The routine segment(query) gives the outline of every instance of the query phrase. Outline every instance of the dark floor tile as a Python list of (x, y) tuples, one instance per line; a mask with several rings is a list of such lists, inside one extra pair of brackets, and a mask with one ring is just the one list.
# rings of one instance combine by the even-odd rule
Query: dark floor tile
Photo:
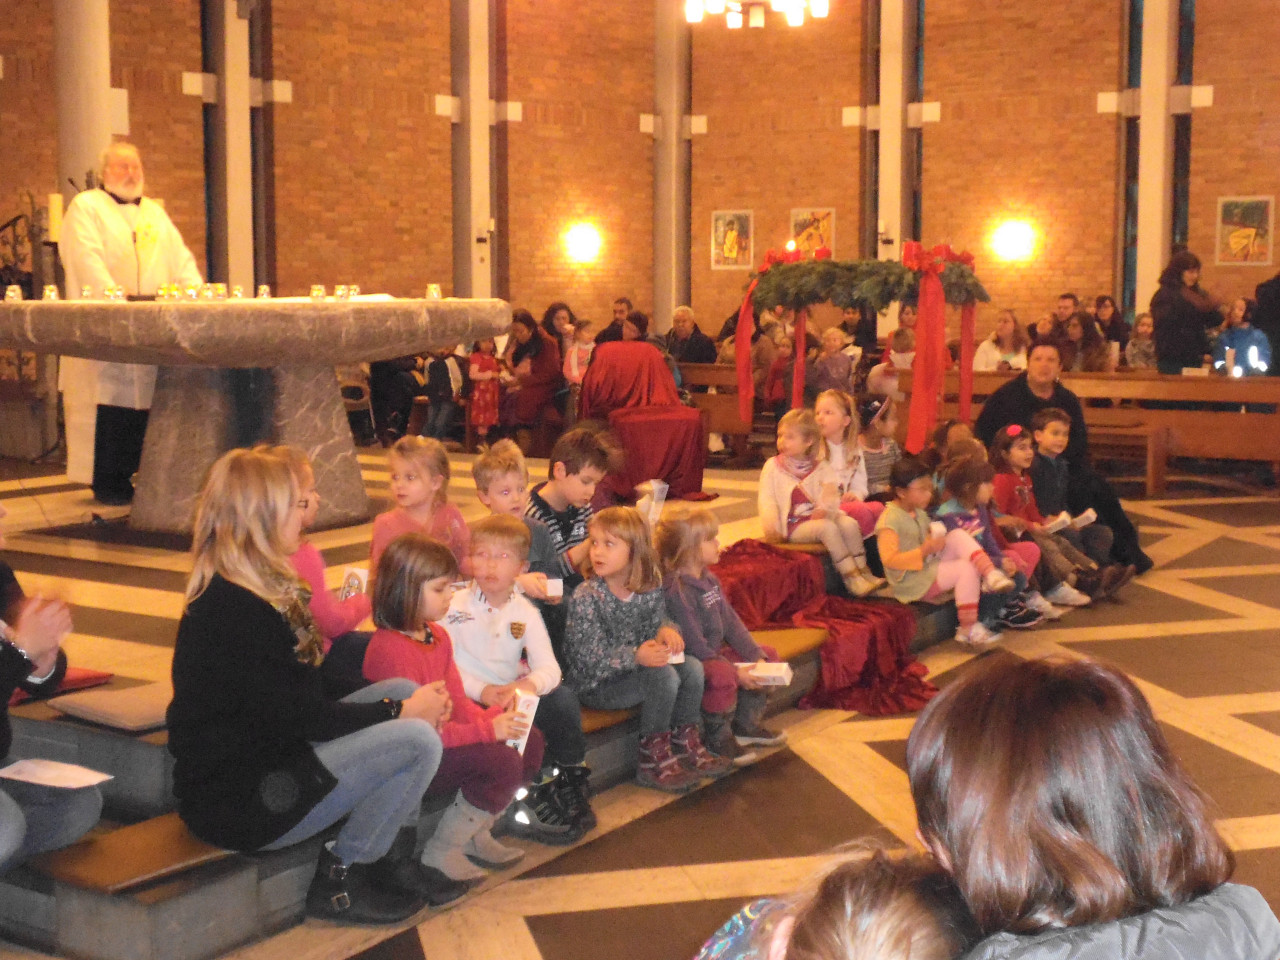
[(1280, 813), (1280, 776), (1243, 758), (1166, 724), (1161, 725), (1173, 751), (1195, 781), (1212, 799), (1216, 807), (1215, 816), (1230, 818), (1265, 815)]
[(905, 772), (907, 767), (907, 740), (896, 740), (894, 741), (875, 741), (868, 744), (874, 751)]
[(188, 579), (188, 574), (181, 572), (95, 561), (82, 560), (9, 550), (5, 557), (19, 576), (24, 572), (127, 586), (184, 592)]
[[(23, 498), (33, 496), (46, 496), (85, 489), (82, 485), (78, 484), (67, 483), (49, 486), (42, 486), (35, 490), (21, 489), (0, 492), (0, 501)], [(6, 480), (15, 478), (2, 478)]]
[(176, 639), (178, 621), (170, 618), (149, 615), (138, 612), (123, 612), (76, 605), (72, 604), (73, 627), (77, 633), (138, 642), (158, 646), (172, 647)]
[(327, 567), (351, 565), (360, 565), (367, 566), (370, 558), (371, 543), (366, 542), (323, 550), (322, 555)]
[(1246, 575), (1233, 577), (1215, 577), (1194, 580), (1197, 584), (1233, 597), (1280, 608), (1280, 590), (1277, 590), (1277, 579), (1272, 575)]
[[(1222, 566), (1233, 566), (1280, 563), (1280, 550), (1227, 537), (1221, 537), (1216, 540), (1183, 556), (1161, 568), (1170, 570)], [(1204, 582), (1208, 587), (1213, 585), (1209, 582)]]
[(66, 470), (65, 464), (57, 463), (31, 463), (25, 460), (4, 457), (0, 459), (0, 481), (6, 481), (18, 479), (38, 478), (65, 474)]
[(190, 535), (137, 530), (130, 527), (126, 517), (115, 519), (95, 522), (71, 524), (27, 531), (29, 534), (116, 545), (124, 545), (188, 553), (192, 544)]
[(542, 956), (556, 960), (600, 960), (605, 956), (629, 960), (682, 960), (693, 957), (709, 937), (745, 904), (740, 900), (709, 900), (529, 917), (526, 922)]
[(1235, 853), (1236, 869), (1231, 881), (1254, 887), (1265, 897), (1273, 912), (1280, 912), (1280, 849), (1263, 849)]
[(1180, 505), (1176, 507), (1177, 512), (1201, 519), (1236, 527), (1280, 525), (1280, 501), (1271, 500), (1254, 503), (1219, 503), (1188, 505)]
[(1064, 645), (1087, 655), (1114, 663), (1125, 671), (1181, 696), (1192, 697), (1280, 690), (1280, 629), (1270, 631), (1253, 631), (1223, 634), (1207, 633), (1148, 638), (1070, 643)]
[(1128, 625), (1145, 623), (1219, 618), (1225, 615), (1221, 611), (1182, 599), (1168, 593), (1143, 586), (1140, 578), (1125, 587), (1116, 600), (1108, 600), (1072, 610), (1061, 622), (1063, 626), (1074, 628), (1083, 627)]
[(1238, 718), (1280, 736), (1280, 711), (1276, 712), (1269, 712), (1239, 715)]
[(359, 953), (353, 955), (349, 960), (427, 960), (417, 928), (410, 928)]
[(782, 751), (571, 851), (524, 875), (528, 877), (553, 876), (638, 868), (813, 855), (872, 832), (888, 837), (876, 821), (830, 782), (788, 749)]

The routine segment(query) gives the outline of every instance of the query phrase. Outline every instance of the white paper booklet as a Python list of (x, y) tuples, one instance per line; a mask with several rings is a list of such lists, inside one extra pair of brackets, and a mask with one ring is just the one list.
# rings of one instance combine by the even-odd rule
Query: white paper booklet
[(0, 777), (8, 779), (57, 788), (73, 789), (92, 786), (114, 778), (113, 776), (78, 765), (36, 758), (20, 760), (0, 770)]

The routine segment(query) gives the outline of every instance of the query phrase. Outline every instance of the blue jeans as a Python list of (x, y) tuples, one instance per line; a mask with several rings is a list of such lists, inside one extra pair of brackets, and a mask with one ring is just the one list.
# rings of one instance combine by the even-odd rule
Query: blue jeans
[(5, 779), (0, 790), (0, 874), (37, 854), (69, 845), (89, 831), (98, 822), (104, 800), (97, 786), (75, 789), (61, 789)]
[(434, 401), (430, 404), (424, 429), (424, 435), (437, 439), (445, 439), (453, 421), (456, 412), (459, 408), (458, 404), (450, 400), (445, 401)]
[[(402, 719), (380, 723), (334, 740), (312, 744), (318, 759), (340, 782), (293, 828), (263, 849), (273, 850), (287, 847), (315, 835), (343, 817), (348, 817), (332, 847), (332, 854), (346, 864), (374, 862), (387, 853), (401, 827), (416, 823), (423, 794), (434, 776), (442, 758), (443, 748), (436, 730), (423, 720)], [(385, 698), (406, 699), (418, 686), (409, 680), (395, 679), (377, 682), (344, 698), (344, 702), (367, 703)]]
[(580, 700), (586, 706), (598, 709), (623, 709), (641, 705), (640, 733), (642, 737), (698, 722), (704, 687), (704, 674), (701, 662), (690, 654), (683, 663), (658, 667), (640, 666), (581, 695)]

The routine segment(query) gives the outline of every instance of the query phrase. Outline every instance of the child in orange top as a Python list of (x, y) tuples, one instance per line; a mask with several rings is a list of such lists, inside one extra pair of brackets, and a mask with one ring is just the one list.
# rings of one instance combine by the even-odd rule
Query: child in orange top
[[(364, 659), (364, 676), (372, 682), (393, 678), (409, 679), (421, 685), (442, 684), (451, 700), (439, 728), (445, 754), (426, 793), (435, 796), (457, 795), (422, 851), (421, 863), (459, 881), (478, 880), (487, 876), (475, 863), (491, 867), (504, 867), (523, 857), (522, 851), (499, 844), (489, 832), (493, 822), (512, 800), (518, 788), (539, 773), (543, 752), (542, 735), (505, 704), (485, 709), (468, 698), (453, 657), (451, 639), (438, 621), (447, 616), (459, 571), (456, 559), (444, 545), (419, 533), (407, 533), (393, 540), (382, 554), (374, 582), (373, 613), (376, 626)], [(523, 756), (505, 742), (527, 733), (528, 737)]]
[(421, 533), (445, 544), (452, 550), (463, 575), (470, 575), (470, 534), (461, 513), (446, 500), (451, 468), (446, 451), (438, 440), (415, 436), (404, 436), (392, 446), (388, 460), (391, 476), (390, 488), (396, 507), (375, 517), (372, 534), (370, 572), (375, 577), (382, 552), (391, 541), (402, 534), (412, 532)]

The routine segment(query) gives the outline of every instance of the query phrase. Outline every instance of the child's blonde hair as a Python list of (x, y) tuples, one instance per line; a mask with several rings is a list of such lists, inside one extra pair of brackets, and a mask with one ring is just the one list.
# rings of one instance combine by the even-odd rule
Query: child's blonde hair
[(518, 474), (524, 482), (528, 482), (528, 471), (526, 461), (518, 445), (512, 439), (502, 439), (487, 447), (482, 447), (479, 455), (472, 465), (472, 474), (477, 491), (487, 494), (490, 487), (495, 481), (510, 474)]
[[(840, 442), (845, 449), (846, 457), (855, 458), (859, 455), (855, 442), (860, 432), (860, 427), (857, 409), (853, 397), (846, 392), (836, 389), (828, 389), (819, 393), (815, 401), (815, 410), (817, 402), (825, 399), (835, 404), (851, 421), (846, 428)], [(820, 454), (823, 459), (827, 459), (829, 455), (827, 439), (821, 436), (820, 443)]]
[(666, 511), (654, 529), (654, 545), (662, 574), (669, 575), (690, 566), (699, 555), (701, 544), (718, 536), (719, 524), (714, 514), (704, 507), (677, 505)]
[(875, 958), (879, 960), (952, 960), (976, 944), (982, 935), (949, 876), (932, 859), (919, 855), (891, 856), (877, 848), (868, 856), (864, 849), (825, 874), (812, 889), (796, 898), (787, 913), (793, 920), (784, 955), (785, 960), (847, 960), (851, 958)]
[(814, 457), (818, 452), (821, 436), (813, 411), (808, 409), (792, 409), (784, 414), (777, 423), (777, 430), (779, 435), (786, 429), (796, 430), (806, 442), (805, 456)]
[(435, 496), (435, 506), (442, 506), (447, 500), (447, 490), (451, 475), (450, 466), (447, 453), (442, 443), (432, 438), (410, 435), (406, 435), (397, 440), (390, 450), (389, 458), (397, 457), (424, 471), (440, 477), (443, 481)]
[(423, 584), (442, 577), (457, 578), (459, 571), (457, 559), (447, 545), (419, 533), (406, 533), (392, 540), (381, 555), (374, 577), (373, 595), (371, 600), (373, 620), (378, 627), (401, 631), (415, 631), (423, 627), (422, 608)]
[(295, 481), (301, 492), (308, 473), (314, 477), (314, 469), (311, 461), (307, 454), (299, 448), (288, 445), (273, 445), (261, 444), (254, 447), (255, 451), (264, 453), (280, 460), (288, 466)]
[(470, 523), (471, 545), (472, 553), (476, 550), (480, 543), (493, 543), (511, 549), (517, 553), (522, 563), (527, 560), (531, 542), (531, 533), (527, 525), (519, 518), (505, 514), (492, 514)]
[[(634, 507), (608, 507), (592, 517), (588, 525), (588, 532), (598, 529), (614, 536), (628, 544), (630, 553), (625, 585), (628, 590), (637, 593), (647, 592), (661, 587), (661, 574), (655, 553), (650, 541), (648, 529), (639, 512)], [(589, 575), (594, 576), (594, 571), (588, 570)]]
[(283, 524), (298, 499), (299, 489), (289, 465), (280, 458), (262, 451), (239, 448), (227, 452), (211, 466), (197, 505), (192, 542), (193, 565), (186, 592), (187, 604), (202, 594), (216, 573), (278, 607), (288, 606), (296, 599), (303, 585), (292, 566), (281, 535)]

